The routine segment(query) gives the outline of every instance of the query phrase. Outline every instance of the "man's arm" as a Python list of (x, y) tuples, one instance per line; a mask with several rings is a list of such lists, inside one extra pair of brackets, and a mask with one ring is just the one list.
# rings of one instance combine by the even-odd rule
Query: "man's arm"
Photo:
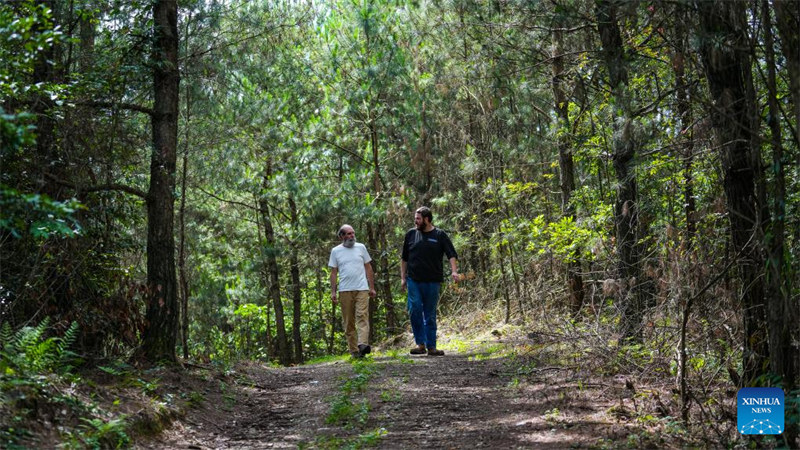
[(369, 296), (376, 297), (376, 291), (374, 283), (374, 274), (372, 268), (371, 263), (365, 263), (365, 270), (369, 286)]
[(331, 292), (331, 298), (333, 304), (337, 304), (337, 282), (338, 268), (332, 267), (330, 276)]
[(406, 290), (407, 280), (406, 282), (407, 265), (407, 261), (401, 259), (400, 270), (401, 284), (401, 288), (404, 292)]
[(442, 243), (444, 252), (446, 255), (449, 261), (451, 269), (451, 275), (454, 282), (459, 282), (459, 277), (457, 265), (457, 253), (448, 235), (444, 231), (440, 231), (439, 237)]
[(459, 281), (459, 276), (457, 266), (457, 258), (453, 257), (449, 259), (450, 266), (451, 268), (451, 275), (453, 279), (454, 283)]

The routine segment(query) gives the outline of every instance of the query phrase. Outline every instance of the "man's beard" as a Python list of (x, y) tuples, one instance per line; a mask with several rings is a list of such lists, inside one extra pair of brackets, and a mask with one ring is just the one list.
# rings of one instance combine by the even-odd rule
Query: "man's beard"
[(426, 227), (426, 224), (423, 220), (416, 228), (421, 231), (425, 231)]
[(353, 247), (355, 243), (355, 239), (353, 238), (348, 238), (343, 241), (342, 245), (347, 248), (351, 248)]

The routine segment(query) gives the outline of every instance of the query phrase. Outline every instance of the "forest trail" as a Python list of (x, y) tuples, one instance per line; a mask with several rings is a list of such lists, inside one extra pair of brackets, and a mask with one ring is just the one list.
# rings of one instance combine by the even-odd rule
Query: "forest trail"
[[(625, 381), (616, 377), (587, 383), (574, 368), (538, 366), (531, 360), (522, 365), (505, 358), (487, 358), (480, 355), (449, 353), (443, 357), (394, 355), (377, 357), (355, 362), (346, 360), (288, 368), (273, 368), (252, 364), (239, 368), (240, 378), (220, 399), (209, 394), (203, 404), (158, 437), (157, 441), (139, 445), (139, 448), (228, 449), (306, 448), (359, 448), (364, 445), (379, 448), (597, 448), (624, 445), (642, 426), (630, 416), (635, 405)], [(351, 415), (332, 420), (334, 405), (346, 398), (352, 402)], [(363, 388), (346, 395), (343, 386), (351, 386), (359, 379)]]

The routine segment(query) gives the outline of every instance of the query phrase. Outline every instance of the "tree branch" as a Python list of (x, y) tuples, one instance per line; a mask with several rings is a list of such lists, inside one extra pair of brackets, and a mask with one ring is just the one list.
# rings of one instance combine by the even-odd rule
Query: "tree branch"
[(88, 186), (80, 186), (58, 178), (51, 174), (48, 173), (44, 176), (57, 184), (74, 189), (79, 192), (117, 191), (124, 192), (137, 196), (145, 200), (149, 199), (147, 193), (139, 189), (134, 187), (116, 183), (112, 183), (100, 185)]
[[(191, 186), (204, 194), (217, 200), (229, 204), (241, 206), (260, 213), (266, 212), (262, 207), (249, 204), (233, 200), (226, 199), (219, 196), (211, 192), (209, 192), (197, 185)], [(265, 200), (267, 206), (285, 218), (290, 219), (286, 212), (279, 208), (273, 204)]]

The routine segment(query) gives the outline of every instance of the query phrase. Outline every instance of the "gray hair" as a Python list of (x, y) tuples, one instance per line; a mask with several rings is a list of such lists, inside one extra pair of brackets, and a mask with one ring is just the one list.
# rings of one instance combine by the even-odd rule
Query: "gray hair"
[(348, 224), (343, 224), (339, 229), (337, 233), (337, 236), (341, 238), (345, 233), (345, 228), (354, 228)]

